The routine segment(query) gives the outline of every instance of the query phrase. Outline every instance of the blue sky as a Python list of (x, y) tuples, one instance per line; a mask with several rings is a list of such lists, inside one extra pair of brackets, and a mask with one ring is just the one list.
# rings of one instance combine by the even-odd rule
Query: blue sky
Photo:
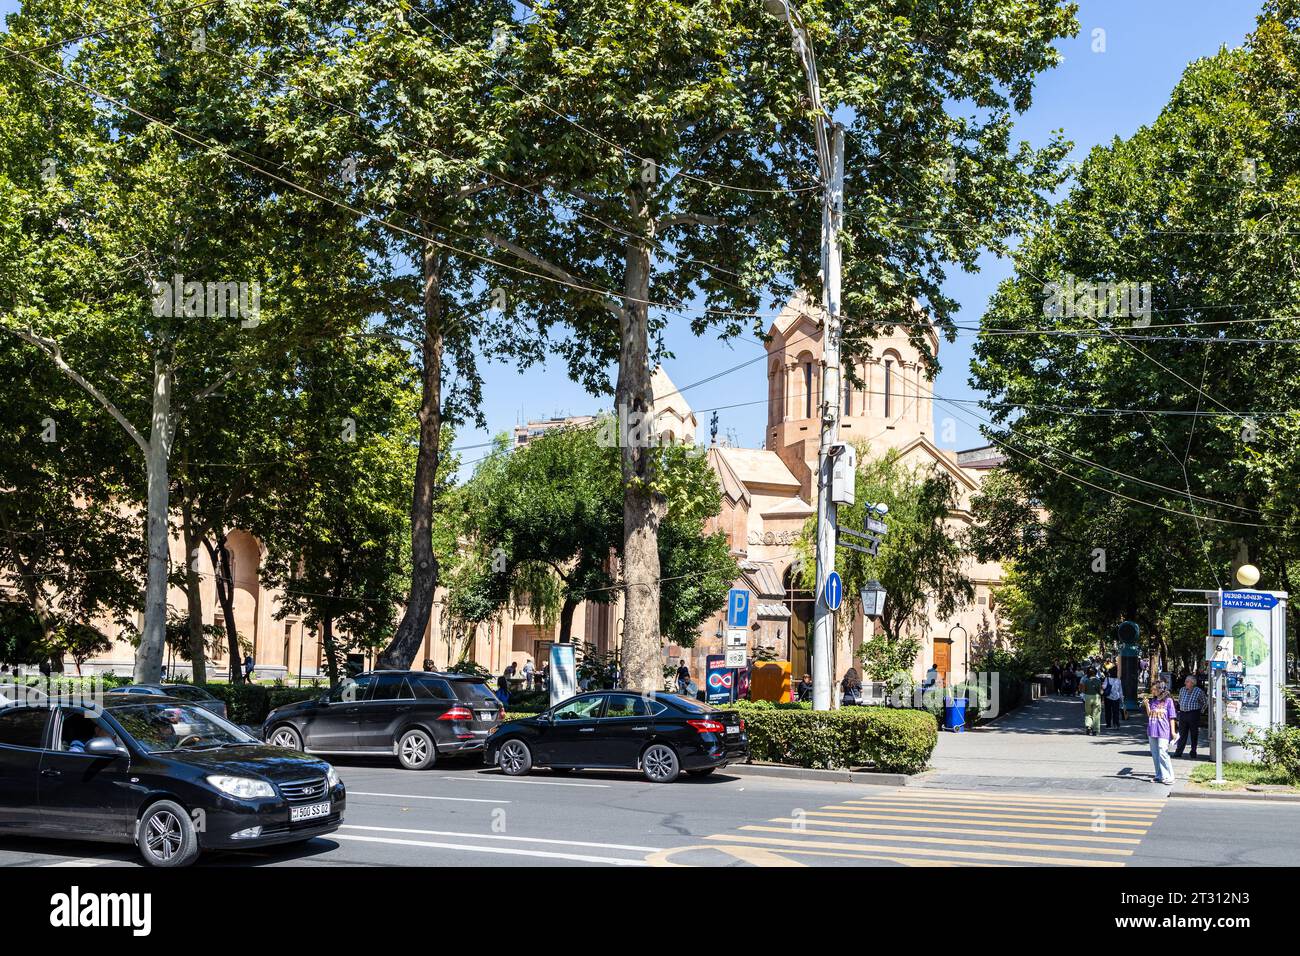
[[(1080, 35), (1059, 45), (1065, 62), (1039, 80), (1032, 108), (1017, 123), (1018, 137), (1041, 146), (1057, 128), (1075, 143), (1074, 159), (1082, 158), (1092, 146), (1129, 135), (1155, 118), (1187, 64), (1226, 46), (1238, 46), (1253, 27), (1259, 4), (1251, 0), (1082, 0), (1079, 11)], [(522, 373), (507, 365), (486, 365), (483, 408), (488, 430), (463, 429), (456, 442), (457, 447), (471, 446), (522, 421), (555, 415), (590, 413), (612, 403), (591, 396), (567, 379), (563, 365), (557, 362)], [(719, 411), (720, 436), (731, 434), (740, 446), (759, 447), (765, 427), (765, 363), (758, 362), (684, 392), (699, 416), (701, 436), (707, 435), (711, 408), (741, 405)], [(680, 389), (761, 354), (753, 339), (722, 343), (712, 338), (695, 339), (682, 319), (667, 334), (666, 344), (675, 355), (664, 366)], [(1009, 274), (1009, 263), (987, 255), (978, 274), (951, 274), (945, 290), (962, 305), (957, 324), (975, 326), (998, 282)], [(980, 397), (968, 386), (971, 334), (967, 332), (940, 352), (942, 368), (934, 388), (936, 395), (960, 399)], [(973, 425), (959, 419), (951, 447), (964, 448), (982, 443)], [(1093, 30), (1105, 30), (1105, 52), (1093, 52)], [(18, 8), (18, 0), (0, 0), (0, 15)], [(481, 451), (467, 448), (463, 459), (470, 464)]]

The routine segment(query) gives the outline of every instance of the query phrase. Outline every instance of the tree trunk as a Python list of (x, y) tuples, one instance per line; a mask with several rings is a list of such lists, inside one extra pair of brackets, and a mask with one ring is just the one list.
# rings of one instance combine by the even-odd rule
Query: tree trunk
[(327, 673), (331, 688), (338, 686), (340, 682), (338, 655), (333, 636), (333, 624), (332, 617), (323, 617), (321, 621), (322, 645), (325, 652)]
[(558, 643), (565, 644), (572, 643), (572, 626), (575, 613), (579, 602), (574, 595), (566, 593), (560, 615), (560, 625), (558, 639)]
[(432, 547), (432, 516), (440, 457), (442, 361), (443, 353), (441, 278), (444, 258), (435, 246), (427, 244), (423, 252), (423, 295), (424, 317), (422, 395), (419, 416), (419, 441), (411, 511), (411, 534), (412, 578), (406, 608), (393, 640), (380, 656), (377, 667), (408, 670), (420, 648), (429, 624), (438, 575), (438, 566)]
[(625, 587), (625, 609), (621, 653), (625, 687), (641, 693), (657, 692), (663, 684), (659, 622), (660, 568), (657, 538), (659, 524), (667, 508), (662, 497), (653, 493), (655, 447), (653, 399), (648, 353), (648, 310), (650, 261), (648, 245), (635, 239), (626, 246), (624, 301), (620, 319), (621, 348), (616, 393), (623, 482), (625, 486), (623, 568)]
[(168, 612), (169, 530), (168, 526), (169, 480), (168, 466), (171, 444), (171, 369), (161, 357), (155, 357), (153, 399), (150, 436), (148, 441), (146, 459), (147, 493), (147, 521), (146, 526), (148, 555), (143, 634), (136, 654), (133, 678), (136, 683), (160, 683)]
[(239, 644), (233, 609), (233, 580), (230, 567), (226, 532), (220, 528), (214, 533), (215, 545), (205, 538), (205, 544), (209, 552), (215, 572), (216, 590), (219, 603), (222, 609), (230, 663), (229, 670), (230, 683), (235, 684), (243, 681), (242, 660), (242, 650)]
[(197, 553), (203, 534), (195, 525), (192, 506), (189, 501), (182, 501), (182, 530), (185, 552), (187, 611), (193, 683), (202, 684), (207, 682), (205, 628), (202, 610), (201, 579), (196, 567)]

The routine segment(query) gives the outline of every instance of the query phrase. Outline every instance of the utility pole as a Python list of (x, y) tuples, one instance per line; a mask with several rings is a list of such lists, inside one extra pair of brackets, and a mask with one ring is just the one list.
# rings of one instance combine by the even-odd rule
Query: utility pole
[(825, 601), (825, 582), (835, 568), (835, 550), (837, 538), (837, 507), (831, 500), (833, 448), (838, 442), (841, 386), (840, 349), (841, 325), (841, 253), (839, 241), (843, 208), (844, 132), (822, 104), (815, 56), (801, 17), (790, 0), (763, 0), (767, 11), (786, 20), (792, 32), (793, 48), (805, 71), (812, 110), (818, 160), (823, 193), (821, 243), (824, 323), (817, 494), (816, 582), (812, 644), (813, 710), (830, 710), (832, 701), (834, 614)]

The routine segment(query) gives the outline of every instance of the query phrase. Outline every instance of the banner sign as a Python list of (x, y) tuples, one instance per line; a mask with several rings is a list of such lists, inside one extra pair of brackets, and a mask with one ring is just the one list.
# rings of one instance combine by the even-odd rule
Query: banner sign
[(733, 699), (735, 676), (733, 671), (725, 666), (727, 660), (721, 655), (709, 655), (706, 659), (706, 698), (708, 703), (715, 704), (731, 703)]
[(576, 695), (578, 691), (576, 675), (575, 646), (571, 644), (553, 644), (550, 649), (549, 700), (551, 706)]

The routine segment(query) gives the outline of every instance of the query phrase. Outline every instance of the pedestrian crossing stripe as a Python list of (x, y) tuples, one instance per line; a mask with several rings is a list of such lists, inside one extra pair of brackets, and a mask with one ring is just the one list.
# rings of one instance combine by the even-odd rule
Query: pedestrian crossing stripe
[[(904, 841), (955, 846), (1018, 848), (1037, 850), (1058, 850), (1061, 845), (1054, 843), (1033, 843), (989, 840), (985, 839), (966, 840), (947, 837), (918, 836), (911, 834), (892, 834), (878, 833), (864, 834), (800, 827), (795, 831), (800, 835), (828, 836), (851, 840), (871, 840)], [(1115, 856), (1131, 856), (1134, 850), (1108, 847), (1084, 846), (1070, 846), (1071, 852)], [(780, 827), (756, 825), (744, 825), (739, 828), (744, 831), (791, 833), (793, 828), (789, 826)], [(775, 819), (772, 823), (795, 823), (794, 819)]]
[[(887, 851), (902, 856), (934, 857), (984, 861), (998, 861), (1033, 864), (1070, 865), (1092, 867), (1123, 867), (1123, 861), (1016, 854), (993, 854), (947, 848), (935, 849), (916, 847), (897, 847), (863, 846), (865, 850)], [(809, 847), (821, 849), (843, 850), (845, 845), (841, 842), (832, 842), (752, 836), (745, 834), (732, 833), (711, 835), (705, 839), (733, 842), (753, 843), (765, 846), (781, 846), (789, 848)]]
[(1126, 865), (1164, 805), (1147, 801), (945, 791), (898, 790), (868, 797), (854, 797), (813, 810), (803, 810), (704, 838), (730, 847), (726, 852), (743, 859), (739, 849), (746, 845), (763, 848), (773, 855), (790, 857), (829, 856), (918, 866), (1056, 865), (1117, 867)]
[(1075, 821), (1090, 820), (1103, 816), (1107, 819), (1132, 825), (1152, 822), (1158, 814), (1142, 814), (1099, 807), (1086, 810), (1075, 810), (1008, 807), (1001, 806), (987, 807), (972, 802), (959, 804), (937, 804), (930, 802), (914, 802), (903, 799), (878, 798), (880, 799), (845, 801), (844, 807), (883, 808), (919, 808), (928, 812), (956, 814), (974, 812), (981, 814), (995, 814), (1036, 819)]
[[(841, 819), (841, 815), (819, 811), (805, 811), (803, 820), (807, 822), (809, 818), (819, 818), (812, 821), (818, 825), (848, 828), (881, 829), (935, 833), (970, 834), (996, 836), (1009, 836), (1024, 835), (1021, 831), (990, 829), (977, 826), (962, 826), (946, 827), (931, 825), (912, 825), (888, 823), (864, 823)], [(1069, 840), (1077, 841), (1099, 842), (1136, 845), (1142, 841), (1138, 837), (1103, 836), (1094, 834), (1068, 834)], [(777, 818), (782, 822), (792, 818)], [(1033, 834), (1038, 837), (1045, 834)]]
[[(869, 813), (859, 808), (843, 808), (827, 807), (824, 812), (833, 812), (838, 816), (860, 819), (889, 820), (907, 819), (940, 823), (979, 823), (1005, 825), (1013, 824), (1021, 828), (1097, 832), (1095, 824), (1073, 823), (1023, 822), (1017, 818), (999, 817), (987, 817), (976, 814), (964, 814), (959, 818), (951, 815), (926, 811), (911, 812), (901, 809), (887, 809), (882, 812)], [(1109, 833), (1144, 835), (1148, 827), (1115, 826), (1107, 823), (1104, 831)]]

